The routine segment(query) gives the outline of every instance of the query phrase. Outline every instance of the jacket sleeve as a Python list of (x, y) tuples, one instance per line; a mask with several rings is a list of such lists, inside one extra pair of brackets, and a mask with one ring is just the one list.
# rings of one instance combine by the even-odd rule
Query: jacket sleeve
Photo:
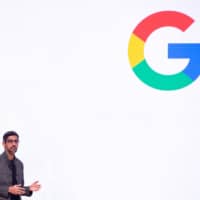
[(25, 196), (31, 196), (33, 192), (31, 190), (30, 192), (29, 186), (24, 186), (24, 177), (23, 166), (23, 162), (22, 164), (22, 186), (23, 186), (25, 190), (25, 194), (22, 195)]
[(30, 190), (28, 186), (24, 186), (25, 192), (24, 196), (31, 196), (33, 192), (31, 191)]
[(8, 196), (8, 186), (6, 185), (0, 185), (0, 197), (3, 197), (8, 198), (9, 194)]

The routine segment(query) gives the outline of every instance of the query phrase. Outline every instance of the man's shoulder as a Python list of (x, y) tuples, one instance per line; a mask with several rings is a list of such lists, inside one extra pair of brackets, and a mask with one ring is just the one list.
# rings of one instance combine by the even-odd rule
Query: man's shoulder
[(23, 166), (23, 163), (19, 158), (15, 157), (15, 162)]
[(4, 152), (0, 154), (0, 160), (4, 159), (5, 157), (5, 152)]

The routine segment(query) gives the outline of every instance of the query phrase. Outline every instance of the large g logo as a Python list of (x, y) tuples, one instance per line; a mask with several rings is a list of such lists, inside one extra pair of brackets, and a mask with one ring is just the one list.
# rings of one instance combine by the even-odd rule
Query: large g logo
[(190, 59), (189, 63), (184, 70), (176, 74), (170, 75), (166, 75), (160, 74), (154, 71), (147, 63), (144, 57), (144, 46), (145, 42), (150, 34), (155, 30), (159, 28), (168, 26), (177, 28), (181, 30), (181, 31), (185, 31), (194, 21), (192, 18), (182, 13), (174, 11), (161, 11), (163, 12), (158, 12), (151, 15), (146, 18), (141, 22), (136, 27), (131, 35), (128, 48), (128, 55), (130, 64), (134, 73), (138, 76), (141, 81), (154, 88), (162, 90), (173, 90), (180, 89), (190, 84), (195, 80), (196, 80), (200, 72), (200, 43), (168, 43), (168, 58), (188, 58)]

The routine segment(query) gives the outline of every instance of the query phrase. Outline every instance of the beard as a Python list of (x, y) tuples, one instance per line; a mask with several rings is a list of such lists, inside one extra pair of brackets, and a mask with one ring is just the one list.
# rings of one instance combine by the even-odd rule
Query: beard
[(9, 153), (14, 154), (17, 152), (17, 147), (14, 147), (14, 146), (8, 149), (8, 151)]

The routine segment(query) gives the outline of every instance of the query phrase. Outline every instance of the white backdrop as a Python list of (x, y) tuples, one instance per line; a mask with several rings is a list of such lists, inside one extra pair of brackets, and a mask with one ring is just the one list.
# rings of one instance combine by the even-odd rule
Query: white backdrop
[(159, 71), (165, 73), (174, 73), (184, 68), (188, 61), (166, 61), (166, 45), (170, 42), (200, 42), (200, 22), (199, 1), (195, 0), (185, 1), (159, 1), (103, 0), (99, 1), (89, 0), (84, 1), (44, 0), (25, 1), (21, 0), (1, 0), (0, 5), (0, 129), (2, 134), (8, 130), (16, 130), (20, 135), (20, 146), (17, 155), (24, 162), (26, 181), (27, 185), (36, 180), (41, 181), (42, 189), (31, 199), (50, 200), (101, 200), (106, 199), (125, 200), (199, 200), (200, 196), (200, 134), (199, 130), (200, 96), (200, 79), (184, 89), (168, 92), (153, 89), (143, 84), (133, 73), (129, 65), (127, 52), (129, 39), (132, 31), (141, 20), (152, 13), (163, 10), (175, 10), (185, 13), (195, 19), (195, 23), (184, 33), (172, 28), (161, 29), (153, 33), (146, 44), (146, 55), (153, 66)]

